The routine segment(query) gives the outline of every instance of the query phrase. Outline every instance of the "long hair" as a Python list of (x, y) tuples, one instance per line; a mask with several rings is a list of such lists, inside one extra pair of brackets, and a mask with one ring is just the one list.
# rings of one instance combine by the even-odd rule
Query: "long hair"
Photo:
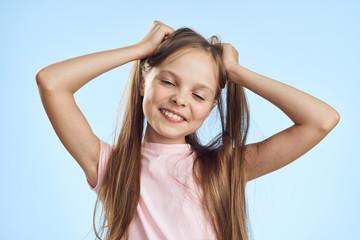
[[(245, 192), (246, 183), (244, 179), (244, 148), (248, 131), (249, 113), (246, 97), (243, 87), (227, 81), (227, 75), (222, 63), (222, 48), (218, 45), (220, 41), (217, 36), (213, 36), (207, 40), (195, 31), (189, 28), (179, 28), (167, 39), (162, 42), (152, 56), (134, 61), (129, 76), (127, 102), (123, 116), (121, 130), (115, 143), (116, 136), (114, 136), (114, 148), (109, 158), (103, 183), (96, 201), (93, 219), (93, 225), (96, 236), (100, 239), (95, 226), (95, 217), (98, 201), (101, 200), (105, 214), (101, 228), (101, 237), (106, 226), (108, 228), (105, 239), (114, 240), (129, 237), (128, 229), (136, 210), (140, 196), (141, 148), (144, 126), (144, 116), (142, 106), (142, 97), (139, 92), (141, 79), (151, 68), (159, 65), (170, 55), (176, 51), (185, 47), (191, 47), (199, 49), (211, 54), (217, 67), (218, 86), (215, 98), (221, 122), (221, 133), (214, 138), (208, 145), (201, 144), (195, 132), (185, 137), (186, 142), (191, 145), (196, 157), (194, 161), (192, 173), (196, 182), (202, 189), (202, 202), (206, 216), (210, 223), (218, 240), (248, 240), (248, 216)], [(222, 90), (226, 91), (226, 109), (224, 109)]]

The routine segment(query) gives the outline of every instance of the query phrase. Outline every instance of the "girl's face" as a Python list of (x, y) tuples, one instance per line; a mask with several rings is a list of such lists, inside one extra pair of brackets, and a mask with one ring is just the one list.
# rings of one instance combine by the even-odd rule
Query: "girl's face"
[(216, 72), (215, 63), (210, 54), (199, 49), (189, 48), (185, 48), (177, 51), (169, 56), (158, 66), (151, 69), (144, 78), (141, 85), (140, 92), (143, 97), (143, 108), (144, 114), (148, 122), (145, 135), (145, 140), (150, 142), (174, 144), (178, 143), (180, 144), (185, 143), (185, 136), (195, 132), (202, 124), (213, 108), (216, 104), (214, 100), (218, 83), (215, 74)]

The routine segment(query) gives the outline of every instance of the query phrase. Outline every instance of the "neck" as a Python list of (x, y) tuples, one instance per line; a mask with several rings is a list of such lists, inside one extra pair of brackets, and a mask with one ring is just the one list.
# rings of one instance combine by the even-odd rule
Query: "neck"
[(185, 137), (179, 138), (170, 138), (163, 136), (159, 134), (154, 130), (148, 125), (145, 132), (144, 139), (145, 142), (159, 143), (166, 144), (186, 144)]

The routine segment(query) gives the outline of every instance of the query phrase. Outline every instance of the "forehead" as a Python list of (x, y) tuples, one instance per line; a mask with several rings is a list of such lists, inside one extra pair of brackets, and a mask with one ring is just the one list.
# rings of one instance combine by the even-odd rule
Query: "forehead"
[(187, 48), (181, 49), (168, 56), (161, 64), (155, 67), (155, 75), (160, 74), (167, 74), (170, 72), (174, 73), (182, 79), (180, 80), (186, 80), (195, 83), (199, 83), (207, 85), (212, 88), (216, 89), (218, 83), (217, 76), (217, 67), (215, 62), (211, 54), (200, 49), (187, 47)]

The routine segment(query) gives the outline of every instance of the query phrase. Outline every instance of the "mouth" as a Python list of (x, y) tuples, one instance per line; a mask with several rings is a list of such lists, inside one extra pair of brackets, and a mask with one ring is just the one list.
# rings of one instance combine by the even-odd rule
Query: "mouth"
[(167, 117), (176, 121), (186, 121), (186, 118), (180, 114), (166, 109), (160, 109), (161, 112)]

